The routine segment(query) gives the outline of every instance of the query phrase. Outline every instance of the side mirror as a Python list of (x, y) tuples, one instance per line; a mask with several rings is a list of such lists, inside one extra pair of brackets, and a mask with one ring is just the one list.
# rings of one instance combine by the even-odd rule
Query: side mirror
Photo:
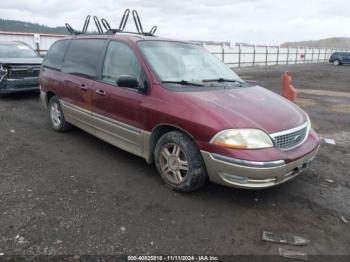
[(139, 83), (136, 77), (131, 75), (121, 75), (117, 80), (117, 85), (121, 87), (132, 88), (138, 89), (139, 87)]

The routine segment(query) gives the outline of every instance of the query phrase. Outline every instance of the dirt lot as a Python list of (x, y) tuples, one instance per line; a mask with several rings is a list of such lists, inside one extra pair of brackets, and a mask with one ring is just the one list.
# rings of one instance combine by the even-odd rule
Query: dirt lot
[[(21, 254), (209, 254), (277, 254), (279, 245), (263, 242), (261, 236), (263, 230), (294, 233), (310, 240), (309, 246), (301, 247), (284, 247), (313, 254), (350, 254), (350, 67), (336, 67), (326, 64), (314, 65), (300, 65), (258, 68), (245, 68), (236, 70), (243, 78), (257, 81), (261, 85), (279, 92), (282, 71), (289, 70), (293, 75), (294, 85), (300, 90), (297, 103), (309, 113), (314, 127), (323, 137), (335, 139), (336, 145), (324, 144), (309, 170), (290, 182), (268, 190), (256, 191), (235, 190), (211, 184), (198, 191), (188, 194), (176, 193), (165, 186), (153, 165), (147, 165), (144, 160), (109, 145), (77, 129), (65, 134), (55, 132), (50, 128), (47, 114), (42, 107), (37, 94), (25, 94), (2, 97), (0, 103), (0, 252), (6, 255)], [(349, 224), (342, 221), (341, 216), (349, 220)]]

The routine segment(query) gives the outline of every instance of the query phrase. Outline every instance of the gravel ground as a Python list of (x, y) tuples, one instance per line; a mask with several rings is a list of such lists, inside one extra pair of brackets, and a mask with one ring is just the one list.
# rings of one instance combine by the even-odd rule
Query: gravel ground
[(256, 80), (261, 85), (279, 92), (282, 73), (287, 70), (292, 73), (295, 87), (299, 90), (297, 103), (309, 113), (315, 129), (324, 137), (335, 139), (336, 145), (324, 144), (308, 171), (292, 181), (274, 188), (258, 191), (237, 190), (211, 184), (193, 193), (176, 193), (165, 186), (153, 165), (147, 165), (144, 160), (105, 143), (78, 129), (64, 134), (54, 132), (50, 127), (46, 111), (42, 108), (37, 94), (17, 94), (0, 98), (0, 254), (11, 255), (108, 254), (278, 254), (279, 245), (261, 241), (262, 231), (287, 232), (307, 238), (311, 242), (306, 246), (289, 249), (320, 255), (329, 254), (350, 254), (350, 222), (350, 91), (350, 67), (337, 67), (326, 64), (252, 68), (242, 68), (236, 71), (245, 79)]

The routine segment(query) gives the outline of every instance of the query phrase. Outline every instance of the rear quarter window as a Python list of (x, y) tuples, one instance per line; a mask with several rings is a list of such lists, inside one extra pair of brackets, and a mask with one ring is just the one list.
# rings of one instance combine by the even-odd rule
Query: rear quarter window
[(71, 40), (58, 40), (60, 41), (56, 41), (49, 49), (48, 52), (45, 57), (43, 62), (43, 66), (53, 69), (60, 70), (62, 66), (64, 55), (69, 44)]
[(103, 39), (79, 39), (77, 40), (72, 40), (72, 41), (66, 53), (62, 68), (62, 72), (76, 75), (92, 79), (97, 77), (97, 70), (99, 61), (106, 41)]

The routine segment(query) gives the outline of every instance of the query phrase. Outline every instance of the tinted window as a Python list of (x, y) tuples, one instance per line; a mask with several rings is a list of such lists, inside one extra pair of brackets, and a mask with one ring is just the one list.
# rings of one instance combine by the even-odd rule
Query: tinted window
[(106, 52), (102, 75), (102, 80), (108, 82), (115, 84), (119, 76), (124, 75), (132, 75), (136, 77), (140, 80), (141, 74), (141, 68), (134, 53), (125, 43), (115, 41), (111, 41), (109, 45)]
[(47, 53), (43, 62), (43, 65), (50, 68), (57, 69), (61, 69), (62, 64), (64, 55), (67, 47), (70, 41), (71, 40), (62, 40), (55, 42), (50, 48)]
[(68, 49), (63, 63), (62, 72), (73, 74), (89, 78), (95, 78), (97, 74), (97, 68), (100, 56), (104, 46), (105, 40), (95, 39), (80, 39), (78, 40), (72, 40), (72, 41)]

